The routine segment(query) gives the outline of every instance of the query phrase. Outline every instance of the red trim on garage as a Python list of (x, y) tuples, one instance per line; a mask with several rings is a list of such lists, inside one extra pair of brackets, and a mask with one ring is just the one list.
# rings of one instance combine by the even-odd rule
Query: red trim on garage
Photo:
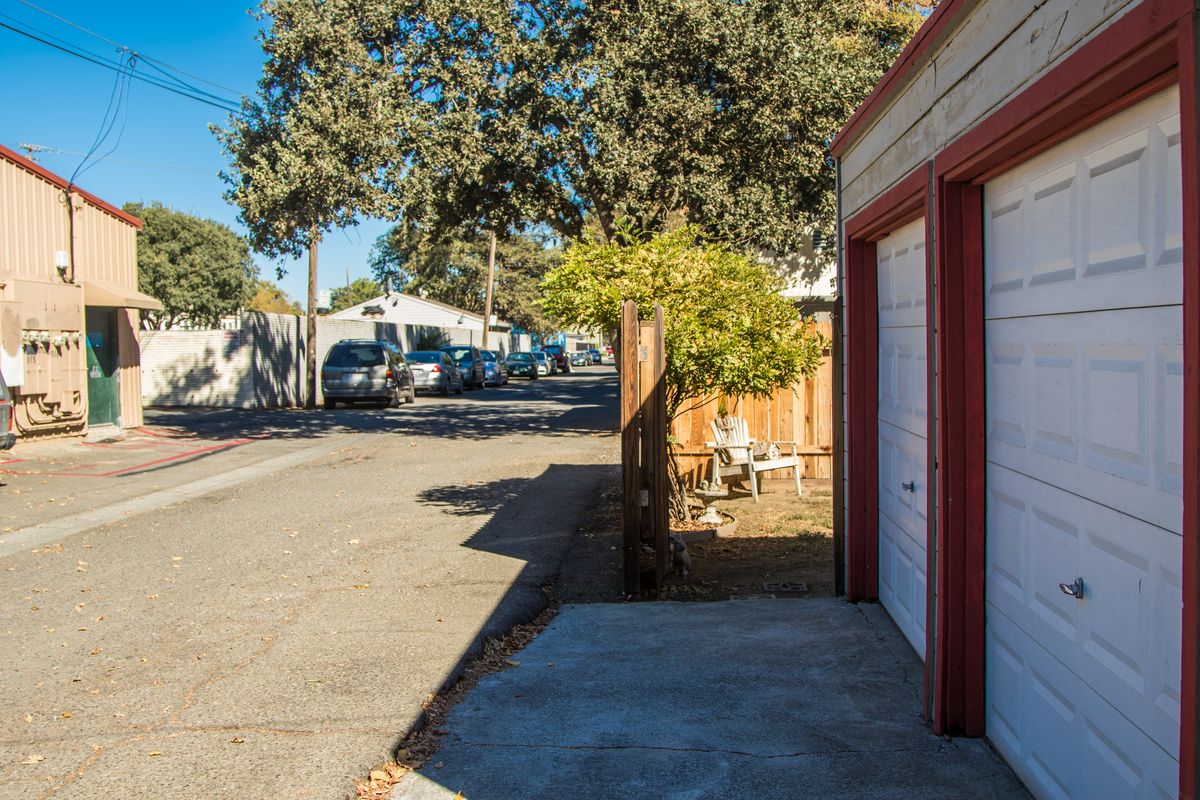
[[(875, 242), (901, 226), (927, 215), (932, 165), (927, 163), (916, 169), (845, 223), (846, 239), (847, 378), (848, 458), (847, 570), (846, 595), (852, 601), (874, 600), (878, 598), (878, 485), (878, 324), (877, 263)], [(926, 654), (932, 652), (930, 629), (927, 616)], [(928, 702), (931, 676), (927, 665), (925, 698)], [(927, 277), (932, 255), (926, 247)], [(927, 597), (927, 610), (933, 603)], [(930, 239), (927, 221), (926, 238)]]
[(886, 105), (907, 82), (923, 59), (924, 55), (944, 38), (962, 13), (974, 5), (973, 0), (943, 0), (919, 29), (867, 98), (854, 113), (836, 136), (831, 146), (832, 154), (838, 158), (847, 145), (875, 119)]
[(940, 175), (936, 182), (937, 237), (936, 360), (939, 375), (943, 376), (937, 397), (937, 552), (936, 556), (937, 642), (934, 676), (934, 731), (977, 736), (983, 734), (984, 706), (983, 634), (985, 629), (983, 583), (985, 560), (985, 389), (984, 380), (982, 187), (968, 183), (948, 182)]
[(43, 167), (35, 162), (0, 144), (0, 157), (13, 163), (19, 167), (36, 175), (64, 191), (69, 190), (82, 198), (90, 205), (109, 214), (139, 230), (143, 230), (143, 224), (140, 219), (107, 202), (77, 186), (72, 186), (67, 180)]
[[(941, 382), (939, 401), (938, 643), (935, 676), (935, 726), (942, 731), (983, 732), (984, 670), (985, 443), (983, 393), (984, 347), (982, 267), (983, 263), (981, 183), (1176, 81), (1181, 83), (1183, 131), (1184, 187), (1184, 350), (1185, 372), (1184, 445), (1184, 601), (1180, 797), (1197, 798), (1197, 654), (1200, 601), (1200, 545), (1197, 541), (1200, 430), (1200, 218), (1200, 144), (1197, 126), (1195, 22), (1190, 3), (1179, 0), (1145, 0), (936, 157), (938, 208), (938, 361), (942, 376), (962, 377)], [(1188, 67), (1181, 76), (1177, 67), (1181, 57)]]
[(1187, 67), (1179, 70), (1181, 118), (1181, 153), (1183, 182), (1183, 290), (1184, 392), (1183, 491), (1184, 495), (1182, 580), (1183, 592), (1181, 689), (1180, 798), (1195, 800), (1200, 794), (1197, 780), (1198, 746), (1196, 733), (1199, 722), (1197, 683), (1197, 655), (1200, 644), (1200, 545), (1198, 530), (1200, 526), (1200, 119), (1200, 108), (1197, 54), (1198, 22), (1195, 14), (1178, 23), (1179, 63)]

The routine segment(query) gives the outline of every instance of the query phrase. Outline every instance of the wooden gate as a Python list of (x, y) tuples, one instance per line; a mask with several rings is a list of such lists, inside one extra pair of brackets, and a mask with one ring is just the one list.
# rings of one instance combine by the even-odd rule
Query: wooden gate
[[(637, 596), (644, 589), (661, 587), (670, 562), (668, 519), (667, 414), (665, 384), (664, 317), (662, 307), (656, 303), (653, 321), (639, 321), (636, 302), (623, 301), (618, 343), (619, 351), (618, 365), (621, 393), (623, 512), (623, 579), (626, 594)], [(653, 551), (653, 558), (643, 567), (643, 544)]]

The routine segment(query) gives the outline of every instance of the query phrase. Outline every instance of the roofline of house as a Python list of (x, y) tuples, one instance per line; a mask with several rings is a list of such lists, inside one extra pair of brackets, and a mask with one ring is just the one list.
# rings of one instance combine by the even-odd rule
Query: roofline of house
[(859, 138), (913, 76), (926, 54), (941, 42), (964, 14), (976, 5), (979, 0), (942, 0), (914, 35), (896, 60), (883, 76), (866, 99), (851, 116), (831, 144), (831, 153), (836, 158), (840, 158), (850, 144)]
[(105, 201), (89, 192), (71, 184), (68, 180), (50, 171), (28, 158), (0, 144), (0, 157), (10, 161), (19, 167), (33, 173), (61, 189), (77, 194), (90, 205), (113, 216), (140, 231), (144, 226), (140, 219)]
[[(393, 292), (394, 295), (400, 295), (406, 298), (419, 301), (460, 315), (478, 322), (482, 325), (484, 316), (445, 303), (416, 295), (403, 292)], [(359, 310), (372, 305), (381, 305), (390, 295), (385, 294), (342, 310), (335, 313), (340, 314), (352, 311)], [(493, 330), (502, 327), (511, 328), (512, 324), (507, 321), (498, 318), (491, 326)]]

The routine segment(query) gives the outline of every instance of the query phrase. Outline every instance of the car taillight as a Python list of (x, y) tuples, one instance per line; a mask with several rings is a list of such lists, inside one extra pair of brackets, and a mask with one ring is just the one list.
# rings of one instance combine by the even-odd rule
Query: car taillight
[(393, 372), (390, 368), (386, 373), (385, 378), (388, 380), (394, 380), (394, 376)]
[(442, 369), (440, 365), (435, 364), (431, 367), (430, 371), (433, 373), (441, 373)]

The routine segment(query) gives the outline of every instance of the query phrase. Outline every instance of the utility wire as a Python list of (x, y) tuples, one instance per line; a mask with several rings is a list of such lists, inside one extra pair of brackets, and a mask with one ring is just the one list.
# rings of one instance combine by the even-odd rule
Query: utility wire
[(84, 165), (102, 144), (110, 132), (120, 110), (121, 98), (124, 92), (125, 72), (125, 57), (122, 56), (122, 71), (114, 81), (109, 100), (95, 137), (90, 147), (72, 173), (68, 183), (73, 185)]
[(127, 54), (125, 60), (127, 71), (118, 77), (121, 85), (117, 100), (117, 105), (113, 112), (112, 119), (104, 136), (105, 140), (116, 122), (119, 113), (121, 117), (121, 127), (111, 148), (104, 154), (86, 166), (87, 156), (80, 164), (72, 178), (72, 184), (77, 176), (81, 176), (94, 166), (113, 154), (119, 146), (127, 123), (132, 79), (136, 65), (136, 56), (132, 54)]
[[(124, 71), (124, 66), (80, 48), (58, 44), (34, 33), (0, 22), (0, 27), (39, 42), (60, 51), (119, 73)], [(142, 74), (135, 74), (133, 78), (173, 93), (214, 107), (235, 115), (241, 115), (241, 108), (230, 101), (218, 99), (212, 99), (215, 95), (206, 96), (197, 94), (154, 77)]]
[[(148, 162), (116, 158), (106, 158), (110, 162), (150, 168), (183, 171), (210, 174), (216, 174), (217, 170), (204, 168)], [(18, 144), (18, 149), (26, 150), (31, 154), (43, 154), (67, 156), (86, 156), (84, 152), (80, 151), (28, 143), (22, 143)]]
[[(24, 5), (74, 28), (88, 35), (122, 50), (131, 50), (129, 48), (90, 30), (72, 21), (45, 9), (27, 0), (18, 0)], [(243, 94), (237, 90), (185, 71), (166, 62), (149, 56), (143, 53), (137, 55), (144, 61), (156, 64), (183, 75), (229, 92), (240, 98)]]

